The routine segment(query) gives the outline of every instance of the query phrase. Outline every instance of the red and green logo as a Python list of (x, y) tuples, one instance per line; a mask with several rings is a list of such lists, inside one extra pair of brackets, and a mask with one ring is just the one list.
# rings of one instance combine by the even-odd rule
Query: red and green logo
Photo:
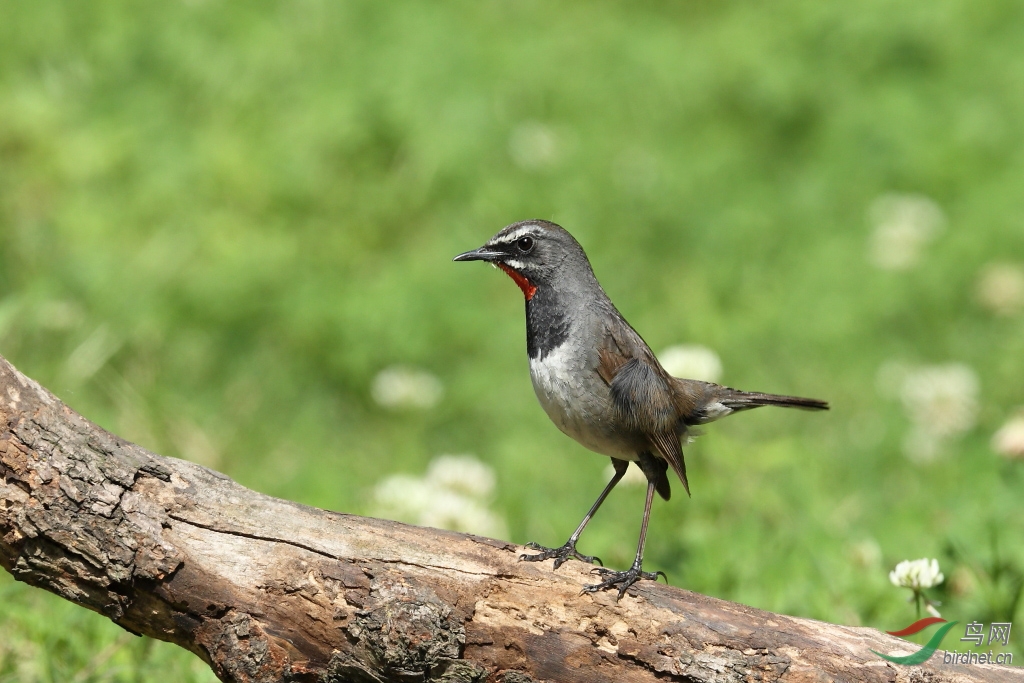
[(872, 650), (873, 653), (893, 663), (910, 666), (920, 664), (928, 660), (935, 652), (950, 629), (959, 622), (954, 621), (946, 623), (944, 619), (936, 617), (928, 617), (917, 621), (905, 628), (897, 631), (887, 631), (889, 635), (901, 637), (915, 634), (937, 623), (945, 623), (945, 625), (939, 628), (924, 646), (916, 652), (905, 656), (890, 656)]

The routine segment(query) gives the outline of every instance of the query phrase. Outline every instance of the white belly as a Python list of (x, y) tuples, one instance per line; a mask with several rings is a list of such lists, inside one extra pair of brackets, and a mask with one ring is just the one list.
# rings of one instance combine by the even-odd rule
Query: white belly
[[(599, 382), (588, 387), (588, 379), (599, 379), (596, 370), (590, 366), (585, 354), (571, 353), (570, 344), (566, 343), (539, 359), (530, 359), (531, 380), (536, 394), (541, 405), (549, 417), (560, 430), (587, 448), (598, 453), (622, 459), (637, 460), (638, 445), (617, 435), (612, 427), (611, 402), (605, 385)], [(601, 395), (595, 395), (595, 386)]]

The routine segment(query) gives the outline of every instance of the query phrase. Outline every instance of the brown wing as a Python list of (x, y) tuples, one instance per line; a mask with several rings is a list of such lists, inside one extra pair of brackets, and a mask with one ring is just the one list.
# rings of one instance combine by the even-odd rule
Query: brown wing
[(598, 353), (599, 357), (599, 364), (597, 370), (599, 374), (606, 383), (610, 385), (619, 370), (629, 359), (616, 350), (612, 350), (606, 347), (599, 349)]
[(612, 321), (604, 331), (605, 342), (599, 349), (599, 364), (598, 371), (602, 378), (610, 385), (620, 368), (630, 360), (637, 359), (656, 369), (657, 373), (664, 377), (668, 377), (645, 342), (641, 338), (616, 311), (612, 310), (608, 313)]
[(599, 351), (598, 373), (609, 386), (612, 400), (625, 427), (642, 433), (656, 454), (662, 457), (674, 470), (689, 494), (684, 460), (677, 428), (679, 414), (670, 377), (661, 367), (646, 344), (629, 328), (620, 328), (607, 335), (608, 342)]

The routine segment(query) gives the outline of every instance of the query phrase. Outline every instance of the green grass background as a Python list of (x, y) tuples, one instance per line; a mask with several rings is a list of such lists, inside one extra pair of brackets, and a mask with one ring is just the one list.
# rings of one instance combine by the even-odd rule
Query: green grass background
[[(23, 2), (0, 0), (0, 353), (94, 421), (155, 451), (174, 456), (208, 452), (216, 468), (260, 491), (336, 510), (366, 514), (373, 484), (392, 472), (420, 473), (436, 454), (470, 452), (496, 469), (500, 490), (494, 503), (517, 542), (561, 543), (599, 491), (606, 462), (559, 433), (536, 403), (528, 377), (521, 295), (504, 275), (450, 260), (514, 220), (537, 216), (564, 224), (584, 245), (603, 284), (620, 309), (656, 350), (677, 342), (703, 343), (720, 353), (728, 385), (827, 398), (833, 412), (756, 411), (714, 425), (687, 452), (693, 496), (655, 504), (645, 566), (666, 571), (673, 584), (766, 609), (849, 624), (899, 629), (915, 616), (886, 573), (898, 560), (936, 556), (961, 588), (939, 590), (944, 616), (961, 622), (1017, 619), (1014, 651), (1024, 658), (1024, 619), (1010, 611), (1024, 564), (1021, 466), (996, 457), (988, 438), (1024, 399), (1024, 319), (992, 317), (973, 301), (977, 273), (992, 260), (1024, 261), (1024, 6), (1012, 0), (905, 2), (473, 2)], [(0, 681), (211, 681), (200, 660), (169, 645), (125, 636), (114, 624), (5, 577), (0, 578)], [(932, 466), (913, 465), (899, 451), (908, 423), (898, 403), (880, 396), (874, 382), (879, 365), (892, 358), (923, 363), (966, 362), (982, 379), (980, 424)], [(901, 274), (877, 270), (866, 261), (869, 202), (889, 191), (924, 193), (941, 205), (950, 223), (918, 268)], [(368, 397), (373, 375), (396, 362), (425, 367), (445, 382), (445, 400), (428, 412), (386, 412)], [(614, 493), (580, 545), (615, 567), (626, 565), (634, 552), (643, 491), (629, 487)], [(509, 154), (510, 135), (532, 121), (555, 131), (558, 153), (545, 167), (521, 169)], [(83, 342), (104, 362), (86, 379), (67, 368)], [(868, 540), (882, 548), (880, 563), (858, 561), (855, 547)]]

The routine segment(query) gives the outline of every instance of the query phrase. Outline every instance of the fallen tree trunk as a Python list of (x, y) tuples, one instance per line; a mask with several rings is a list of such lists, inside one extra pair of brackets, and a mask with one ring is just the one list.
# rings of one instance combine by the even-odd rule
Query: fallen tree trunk
[(559, 570), (516, 561), (522, 547), (500, 541), (319, 510), (259, 494), (199, 465), (155, 455), (91, 424), (0, 357), (0, 564), (17, 578), (105, 615), (129, 631), (176, 643), (202, 657), (224, 681), (425, 681), (517, 683), (552, 681), (571, 683), (677, 681), (1024, 681), (1021, 671), (1007, 667), (942, 665), (941, 654), (919, 668), (892, 665), (870, 651), (907, 653), (917, 647), (872, 629), (846, 627), (774, 614), (645, 581), (616, 604), (613, 593), (580, 596), (581, 586), (592, 581), (586, 565), (572, 561)]

